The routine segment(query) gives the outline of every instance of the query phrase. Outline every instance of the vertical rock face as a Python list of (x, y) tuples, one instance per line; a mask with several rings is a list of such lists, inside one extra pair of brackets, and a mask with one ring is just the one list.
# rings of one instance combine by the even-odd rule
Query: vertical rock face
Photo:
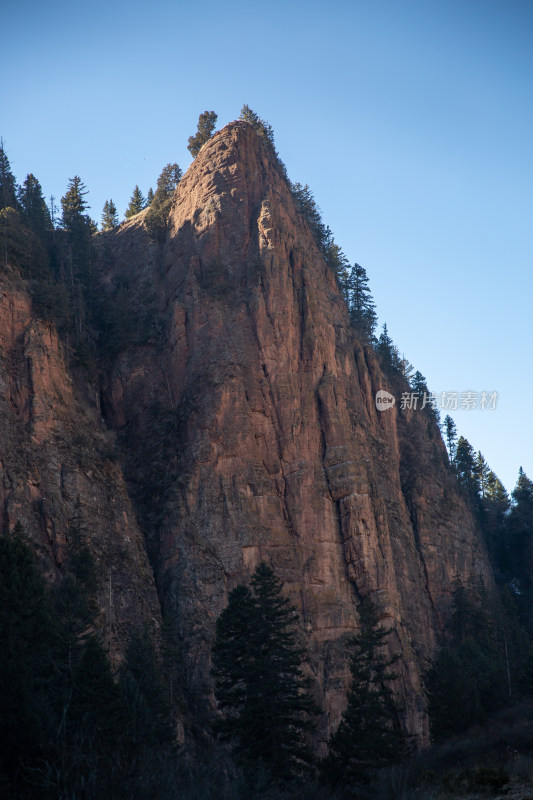
[[(490, 580), (488, 564), (472, 519), (447, 470), (445, 452), (436, 428), (421, 411), (376, 410), (375, 391), (389, 387), (372, 350), (355, 340), (341, 296), (267, 146), (248, 123), (233, 122), (205, 145), (177, 189), (164, 251), (155, 251), (144, 234), (142, 213), (111, 236), (115, 272), (128, 275), (133, 287), (149, 280), (167, 322), (158, 342), (130, 349), (116, 360), (107, 386), (105, 412), (109, 423), (123, 433), (127, 454), (127, 472), (149, 540), (161, 601), (178, 622), (187, 656), (191, 686), (204, 696), (209, 690), (209, 652), (215, 620), (227, 601), (228, 590), (247, 578), (261, 559), (270, 560), (302, 615), (318, 697), (325, 710), (323, 734), (340, 719), (348, 676), (346, 638), (358, 628), (357, 602), (368, 595), (377, 603), (384, 624), (392, 626), (391, 648), (403, 656), (397, 687), (408, 729), (425, 739), (427, 731), (420, 675), (442, 629), (453, 577), (478, 572)], [(36, 407), (34, 435), (40, 437), (52, 424)], [(22, 392), (16, 414), (28, 413)], [(38, 347), (43, 331), (24, 346)], [(71, 404), (66, 384), (62, 395), (66, 408)]]
[(52, 581), (60, 577), (69, 558), (71, 525), (75, 518), (94, 557), (99, 581), (97, 598), (99, 609), (97, 622), (113, 655), (119, 657), (128, 638), (139, 625), (158, 626), (160, 613), (154, 581), (143, 541), (120, 470), (108, 457), (113, 450), (109, 434), (102, 423), (97, 400), (87, 386), (76, 389), (66, 367), (62, 349), (53, 326), (33, 317), (29, 300), (20, 285), (2, 278), (0, 297), (0, 531), (12, 531), (17, 521), (21, 521), (38, 554), (44, 570)]

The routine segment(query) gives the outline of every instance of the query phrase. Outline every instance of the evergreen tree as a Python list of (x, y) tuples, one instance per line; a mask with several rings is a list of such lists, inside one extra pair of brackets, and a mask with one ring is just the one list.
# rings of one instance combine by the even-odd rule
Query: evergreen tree
[(426, 685), (432, 734), (434, 739), (442, 739), (465, 730), (472, 725), (482, 723), (489, 713), (501, 707), (512, 698), (516, 690), (524, 646), (522, 633), (518, 625), (512, 601), (490, 595), (481, 577), (470, 580), (466, 587), (456, 578), (453, 589), (451, 636), (449, 641), (437, 656), (426, 676)]
[(490, 468), (480, 450), (475, 456), (474, 469), (474, 473), (478, 486), (478, 490), (482, 499), (486, 497), (488, 490), (488, 484)]
[(289, 780), (307, 771), (313, 760), (304, 735), (312, 729), (310, 717), (315, 711), (302, 670), (303, 651), (296, 643), (297, 614), (282, 593), (282, 584), (268, 565), (262, 562), (252, 576), (252, 590), (242, 585), (230, 592), (228, 605), (217, 621), (215, 644), (213, 650), (213, 674), (216, 680), (215, 693), (222, 717), (214, 727), (218, 735), (231, 742), (236, 759), (246, 767), (255, 768), (263, 763), (274, 779)]
[(3, 776), (8, 785), (14, 787), (19, 781), (26, 764), (35, 764), (35, 759), (44, 757), (47, 753), (48, 730), (43, 698), (51, 672), (53, 631), (49, 600), (32, 554), (24, 539), (23, 526), (18, 522), (11, 536), (7, 534), (0, 536), (0, 675), (0, 787)]
[(284, 178), (288, 181), (286, 168), (277, 151), (275, 146), (274, 133), (272, 126), (264, 120), (245, 103), (241, 110), (239, 119), (247, 122), (252, 125), (254, 129), (265, 142), (274, 160), (277, 164)]
[(0, 221), (3, 240), (3, 260), (6, 268), (7, 268), (9, 260), (13, 261), (13, 239), (17, 238), (18, 230), (18, 218), (15, 213), (18, 205), (17, 200), (17, 189), (15, 180), (11, 170), (9, 160), (4, 148), (3, 142), (0, 138)]
[(147, 207), (151, 206), (152, 203), (154, 198), (154, 192), (152, 188), (150, 187), (147, 194), (146, 205)]
[(352, 268), (348, 282), (349, 308), (351, 321), (359, 336), (369, 343), (374, 340), (374, 332), (377, 322), (377, 316), (375, 312), (375, 305), (368, 284), (368, 278), (365, 269), (360, 265), (356, 263)]
[(444, 420), (444, 430), (448, 454), (450, 463), (454, 465), (457, 443), (457, 429), (454, 421), (448, 414)]
[(158, 179), (156, 191), (145, 219), (145, 223), (148, 234), (152, 241), (162, 244), (166, 234), (168, 218), (172, 202), (172, 198), (182, 176), (182, 171), (177, 163), (169, 163), (163, 169)]
[(152, 204), (159, 206), (171, 200), (182, 176), (182, 171), (177, 163), (168, 163), (163, 169), (157, 180), (157, 185), (155, 194), (153, 198)]
[(62, 213), (62, 223), (64, 228), (71, 232), (76, 232), (81, 226), (85, 228), (88, 224), (88, 218), (85, 213), (88, 207), (85, 197), (88, 193), (86, 187), (81, 180), (79, 176), (74, 176), (74, 178), (70, 179), (67, 191), (61, 199)]
[(193, 136), (189, 137), (188, 142), (188, 149), (193, 157), (195, 159), (202, 147), (212, 136), (216, 125), (217, 115), (214, 111), (204, 111), (199, 117), (197, 129), (197, 133)]
[(428, 416), (436, 422), (439, 423), (439, 414), (438, 410), (431, 401), (431, 396), (426, 379), (417, 369), (410, 381), (410, 385), (414, 392), (418, 394), (419, 398), (419, 408), (425, 411)]
[(9, 159), (5, 150), (3, 140), (0, 140), (0, 208), (12, 208), (16, 209), (18, 207), (16, 182), (11, 170)]
[(400, 760), (404, 751), (404, 739), (398, 724), (397, 713), (389, 685), (390, 681), (396, 677), (389, 669), (398, 657), (388, 658), (382, 652), (391, 629), (380, 628), (376, 606), (367, 598), (360, 606), (360, 616), (361, 632), (352, 640), (351, 684), (347, 700), (347, 706), (337, 729), (330, 739), (328, 755), (322, 765), (322, 775), (329, 782), (340, 785), (353, 791), (370, 780), (376, 769)]
[(473, 448), (465, 437), (460, 436), (457, 444), (455, 460), (455, 467), (458, 480), (473, 500), (477, 499), (479, 487), (475, 470), (475, 457)]
[(137, 184), (134, 188), (130, 201), (125, 213), (125, 218), (128, 219), (134, 216), (144, 209), (146, 204), (143, 195)]
[(102, 225), (102, 231), (106, 232), (115, 229), (118, 225), (118, 215), (116, 207), (112, 199), (110, 201), (106, 200), (104, 204), (101, 223)]
[(349, 286), (350, 268), (348, 259), (340, 247), (335, 242), (329, 227), (326, 231), (327, 242), (324, 255), (326, 262), (335, 275), (336, 280), (344, 299), (347, 304), (349, 303)]
[(401, 361), (398, 350), (388, 333), (387, 325), (384, 323), (382, 331), (379, 337), (375, 348), (383, 368), (389, 375), (399, 374), (401, 371), (400, 367)]
[(297, 182), (290, 184), (290, 188), (298, 209), (305, 219), (313, 236), (319, 250), (325, 255), (327, 246), (328, 231), (322, 220), (321, 214), (311, 190), (307, 184), (303, 185)]
[(22, 211), (25, 224), (33, 231), (42, 237), (51, 230), (52, 226), (50, 214), (43, 195), (41, 186), (36, 177), (32, 174), (28, 174), (23, 184), (18, 193), (19, 201)]

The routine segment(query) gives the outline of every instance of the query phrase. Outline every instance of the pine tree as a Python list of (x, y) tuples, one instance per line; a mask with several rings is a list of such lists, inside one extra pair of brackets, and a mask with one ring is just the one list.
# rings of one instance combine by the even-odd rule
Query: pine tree
[(457, 435), (457, 429), (454, 421), (448, 414), (444, 420), (444, 430), (448, 454), (450, 463), (454, 465), (456, 451)]
[(153, 201), (154, 197), (154, 192), (152, 188), (150, 187), (147, 194), (146, 205), (148, 207), (150, 207)]
[(164, 242), (167, 228), (167, 224), (174, 193), (182, 176), (182, 171), (177, 163), (169, 163), (163, 169), (157, 181), (157, 187), (145, 219), (145, 225), (149, 236), (151, 240), (160, 244)]
[(479, 489), (479, 492), (482, 499), (486, 497), (488, 490), (488, 484), (490, 468), (480, 450), (475, 457), (474, 472)]
[(290, 188), (298, 209), (305, 219), (313, 236), (319, 250), (326, 256), (328, 231), (322, 220), (321, 214), (309, 185), (296, 182), (290, 184)]
[(391, 630), (380, 628), (377, 607), (367, 598), (359, 607), (361, 632), (352, 639), (351, 682), (347, 700), (347, 706), (337, 729), (330, 738), (328, 755), (322, 765), (322, 774), (325, 780), (352, 790), (370, 780), (376, 769), (400, 760), (404, 751), (404, 738), (398, 723), (397, 712), (389, 684), (396, 676), (389, 670), (398, 657), (387, 658), (382, 652)]
[(359, 336), (365, 341), (370, 342), (374, 340), (374, 332), (377, 322), (377, 316), (375, 312), (375, 305), (368, 284), (368, 277), (364, 268), (360, 265), (356, 263), (352, 268), (348, 281), (349, 309), (351, 321)]
[(156, 190), (151, 204), (159, 206), (171, 200), (183, 174), (181, 169), (177, 163), (168, 163), (163, 169), (157, 180), (157, 185)]
[(145, 208), (145, 201), (141, 191), (137, 184), (134, 188), (130, 201), (125, 213), (125, 218), (128, 219), (132, 217), (137, 214)]
[(18, 193), (19, 202), (21, 207), (25, 224), (33, 231), (42, 237), (52, 228), (52, 223), (49, 211), (45, 201), (40, 183), (33, 174), (28, 174), (23, 184)]
[(275, 146), (274, 133), (272, 126), (262, 118), (247, 105), (245, 103), (241, 110), (239, 119), (247, 122), (252, 125), (257, 134), (264, 140), (274, 160), (277, 164), (284, 178), (288, 181), (286, 168), (277, 151)]
[(110, 231), (118, 227), (118, 215), (116, 207), (112, 199), (105, 201), (103, 209), (101, 225), (104, 232)]
[(74, 176), (74, 178), (70, 179), (67, 191), (61, 199), (62, 213), (62, 223), (64, 228), (71, 232), (75, 231), (81, 226), (87, 226), (88, 219), (85, 213), (88, 207), (85, 197), (88, 193), (86, 187), (79, 176)]
[(375, 347), (376, 352), (379, 357), (381, 365), (386, 372), (391, 375), (399, 374), (401, 371), (400, 367), (401, 361), (398, 350), (388, 333), (387, 325), (385, 323), (382, 330)]
[(9, 159), (5, 150), (3, 140), (0, 139), (0, 209), (11, 208), (15, 209), (18, 207), (16, 182), (11, 170)]
[(189, 137), (188, 142), (188, 149), (193, 157), (195, 159), (202, 147), (212, 136), (216, 125), (217, 115), (214, 111), (204, 111), (199, 117), (197, 129), (197, 133), (193, 136)]
[[(51, 618), (49, 598), (32, 553), (26, 542), (23, 526), (18, 521), (12, 535), (6, 534), (0, 536), (0, 674), (0, 785), (4, 786), (4, 780), (14, 784), (26, 765), (45, 755), (48, 735), (47, 722), (42, 696), (47, 684), (52, 662), (53, 623)], [(6, 796), (16, 796), (14, 790), (12, 795), (7, 791)]]
[(475, 457), (473, 448), (465, 437), (460, 436), (457, 445), (455, 459), (455, 466), (457, 477), (460, 483), (468, 493), (472, 499), (477, 499), (479, 492), (479, 486), (475, 470)]
[(324, 255), (326, 262), (335, 275), (336, 280), (344, 299), (347, 304), (349, 303), (349, 285), (350, 269), (348, 259), (340, 247), (335, 242), (329, 227), (326, 231), (327, 242)]
[(249, 769), (264, 764), (274, 779), (289, 780), (308, 771), (312, 758), (304, 735), (312, 729), (311, 715), (316, 712), (302, 670), (303, 651), (296, 643), (297, 615), (282, 591), (282, 584), (268, 565), (262, 562), (252, 576), (251, 590), (241, 584), (230, 593), (228, 605), (217, 621), (215, 644), (213, 650), (213, 674), (216, 680), (215, 693), (222, 716), (214, 728), (220, 737), (231, 742), (237, 761)]

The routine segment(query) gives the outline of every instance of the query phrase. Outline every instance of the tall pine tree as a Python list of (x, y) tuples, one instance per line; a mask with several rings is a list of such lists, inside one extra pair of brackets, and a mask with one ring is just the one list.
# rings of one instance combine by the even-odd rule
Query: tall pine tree
[(140, 189), (137, 184), (134, 188), (130, 201), (125, 213), (125, 218), (129, 219), (140, 212), (145, 208), (145, 200)]
[(256, 768), (262, 764), (270, 773), (273, 779), (285, 781), (307, 772), (313, 761), (305, 736), (313, 727), (311, 717), (315, 710), (302, 669), (304, 652), (296, 643), (297, 614), (282, 591), (282, 583), (264, 561), (257, 568), (252, 578), (252, 590), (242, 585), (231, 591), (228, 605), (217, 621), (216, 639), (213, 651), (213, 674), (216, 680), (215, 692), (222, 718), (216, 723), (215, 730), (222, 738), (231, 741), (237, 762), (248, 768)]
[(383, 650), (391, 630), (380, 628), (377, 607), (367, 598), (360, 606), (360, 633), (352, 639), (351, 680), (346, 707), (339, 725), (329, 742), (329, 752), (322, 764), (322, 776), (328, 782), (354, 792), (362, 784), (368, 783), (378, 768), (401, 760), (404, 750), (404, 738), (398, 723), (398, 715), (389, 684), (396, 677), (390, 669), (398, 657), (387, 658)]

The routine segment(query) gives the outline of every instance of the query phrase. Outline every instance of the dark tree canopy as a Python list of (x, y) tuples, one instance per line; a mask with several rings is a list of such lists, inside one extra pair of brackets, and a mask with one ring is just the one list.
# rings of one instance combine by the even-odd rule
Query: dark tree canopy
[(262, 763), (275, 780), (289, 780), (308, 771), (312, 760), (305, 734), (312, 729), (311, 715), (316, 711), (302, 669), (304, 652), (296, 643), (297, 615), (282, 591), (282, 583), (264, 561), (257, 568), (252, 578), (251, 589), (241, 584), (230, 593), (228, 605), (217, 621), (216, 639), (213, 651), (213, 674), (216, 680), (215, 693), (222, 716), (214, 727), (220, 737), (231, 742), (236, 760), (246, 767), (256, 768)]
[(398, 657), (389, 658), (382, 652), (391, 631), (380, 627), (377, 608), (368, 598), (360, 605), (360, 616), (361, 632), (352, 639), (351, 682), (347, 705), (338, 728), (330, 738), (328, 755), (322, 764), (322, 776), (330, 783), (354, 790), (360, 785), (368, 782), (378, 768), (401, 760), (404, 750), (404, 738), (398, 723), (398, 716), (389, 683), (396, 675), (389, 669)]
[(199, 117), (197, 132), (194, 136), (189, 137), (188, 142), (188, 149), (193, 157), (195, 158), (204, 144), (211, 138), (216, 125), (217, 115), (214, 111), (204, 111)]

